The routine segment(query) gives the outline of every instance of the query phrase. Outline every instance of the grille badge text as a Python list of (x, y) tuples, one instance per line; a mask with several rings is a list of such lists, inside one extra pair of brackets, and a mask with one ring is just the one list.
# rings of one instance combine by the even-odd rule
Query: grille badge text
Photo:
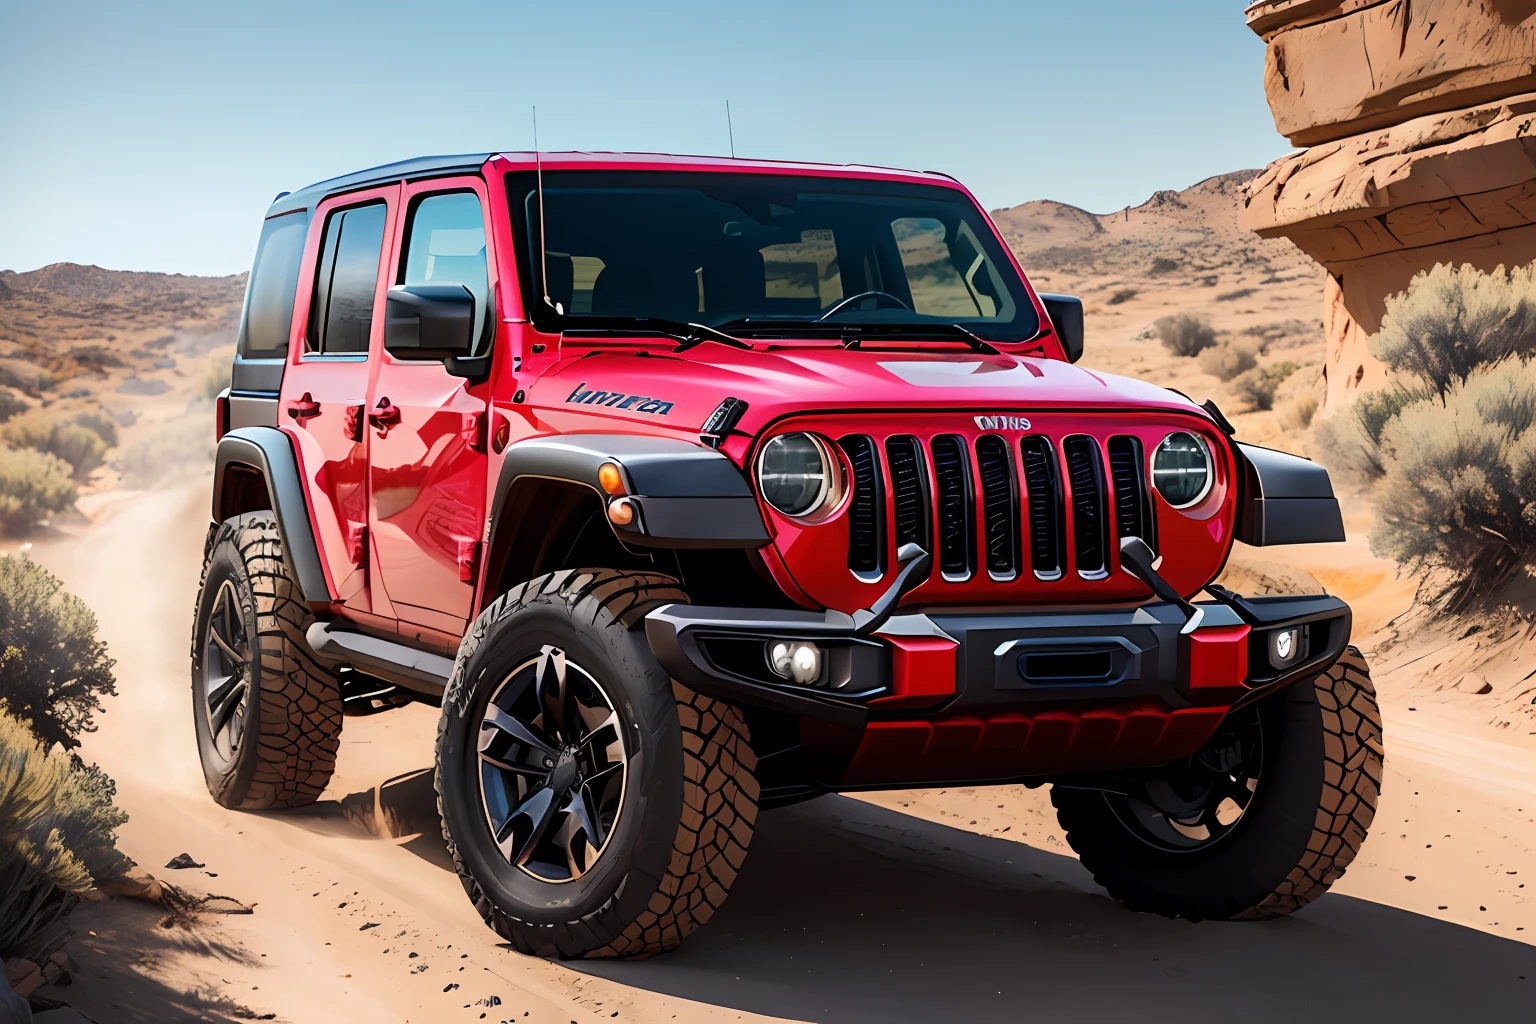
[(979, 430), (1020, 430), (1027, 431), (1031, 429), (1031, 422), (1025, 417), (1013, 415), (979, 415), (974, 417), (974, 421)]

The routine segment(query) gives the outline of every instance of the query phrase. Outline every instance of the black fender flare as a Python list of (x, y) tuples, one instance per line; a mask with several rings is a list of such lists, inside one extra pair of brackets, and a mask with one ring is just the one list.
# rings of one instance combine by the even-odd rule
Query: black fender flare
[(1337, 542), (1346, 540), (1340, 507), (1333, 492), (1328, 471), (1314, 462), (1288, 453), (1237, 442), (1233, 447), (1238, 461), (1239, 499), (1235, 534), (1238, 540), (1254, 546), (1307, 543)]
[(312, 611), (326, 609), (332, 601), (310, 519), (307, 500), (291, 439), (278, 428), (266, 426), (240, 427), (227, 433), (219, 440), (216, 451), (211, 515), (215, 522), (223, 521), (225, 487), (232, 466), (245, 467), (256, 472), (263, 479), (283, 544), (284, 561)]
[(501, 564), (526, 512), (512, 522), (512, 497), (520, 482), (553, 481), (588, 489), (601, 500), (609, 500), (599, 481), (599, 469), (607, 462), (618, 466), (628, 499), (636, 513), (632, 522), (624, 527), (608, 524), (622, 543), (634, 548), (693, 549), (757, 549), (770, 542), (757, 501), (744, 475), (726, 455), (704, 445), (674, 438), (639, 435), (594, 433), (531, 437), (507, 446), (491, 499), (485, 535), (489, 565)]

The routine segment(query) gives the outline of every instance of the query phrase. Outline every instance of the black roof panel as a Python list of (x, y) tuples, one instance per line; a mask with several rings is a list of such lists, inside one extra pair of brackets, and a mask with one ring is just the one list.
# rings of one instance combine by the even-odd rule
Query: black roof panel
[(494, 153), (466, 154), (420, 157), (378, 166), (316, 183), (294, 192), (279, 197), (268, 210), (268, 217), (312, 207), (328, 195), (404, 179), (472, 172), (477, 172)]

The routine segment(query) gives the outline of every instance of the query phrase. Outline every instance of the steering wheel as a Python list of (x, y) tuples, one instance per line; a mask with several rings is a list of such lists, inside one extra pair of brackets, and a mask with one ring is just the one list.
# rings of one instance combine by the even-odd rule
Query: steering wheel
[(865, 300), (874, 300), (871, 304), (861, 307), (861, 309), (876, 309), (893, 305), (909, 312), (913, 309), (899, 297), (887, 292), (878, 290), (869, 290), (842, 299), (817, 318), (817, 322), (824, 321)]

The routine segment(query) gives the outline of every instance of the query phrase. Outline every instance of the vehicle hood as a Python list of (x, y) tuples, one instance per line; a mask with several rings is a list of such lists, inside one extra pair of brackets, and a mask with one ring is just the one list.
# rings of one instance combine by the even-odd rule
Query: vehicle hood
[(796, 413), (898, 409), (923, 410), (965, 409), (981, 414), (1023, 414), (1050, 409), (1102, 410), (1110, 408), (1206, 413), (1185, 396), (1142, 381), (1036, 356), (961, 352), (846, 350), (839, 348), (763, 348), (749, 353), (709, 343), (682, 355), (667, 350), (592, 350), (564, 357), (531, 386), (526, 400), (557, 430), (629, 430), (626, 421), (646, 430), (696, 431), (726, 397), (744, 400), (749, 408), (736, 429), (752, 435), (777, 419)]

